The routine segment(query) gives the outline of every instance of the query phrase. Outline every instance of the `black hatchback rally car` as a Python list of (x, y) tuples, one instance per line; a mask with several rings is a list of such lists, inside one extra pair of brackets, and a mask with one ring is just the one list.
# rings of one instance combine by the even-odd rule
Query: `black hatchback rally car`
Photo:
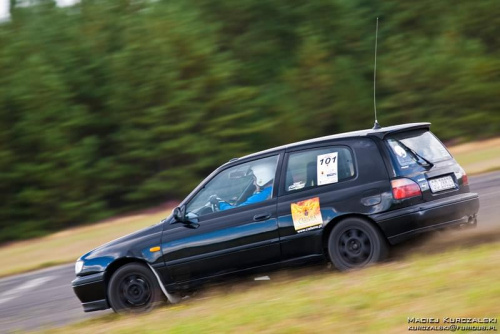
[(470, 193), (467, 175), (442, 144), (430, 131), (430, 123), (415, 123), (327, 136), (271, 149), (232, 160), (218, 168), (184, 199), (171, 215), (157, 224), (99, 247), (79, 258), (75, 267), (77, 278), (71, 283), (86, 312), (112, 307), (115, 311), (135, 312), (149, 310), (166, 296), (172, 302), (176, 302), (181, 291), (192, 288), (203, 282), (231, 274), (261, 271), (281, 266), (326, 259), (340, 270), (363, 267), (381, 260), (386, 256), (389, 246), (421, 233), (449, 226), (476, 225), (479, 206), (478, 194)]

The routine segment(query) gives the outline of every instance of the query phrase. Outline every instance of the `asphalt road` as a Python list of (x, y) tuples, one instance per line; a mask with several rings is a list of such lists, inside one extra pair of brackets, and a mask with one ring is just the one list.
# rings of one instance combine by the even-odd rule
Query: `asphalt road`
[[(0, 279), (0, 333), (6, 333), (18, 330), (34, 330), (54, 327), (89, 318), (111, 313), (111, 310), (88, 313), (84, 313), (78, 300), (73, 293), (70, 283), (74, 276), (74, 268), (72, 264), (54, 267), (16, 276)], [(478, 228), (487, 228), (499, 224), (498, 218), (500, 214), (500, 172), (494, 172), (470, 178), (471, 190), (479, 193), (481, 206), (478, 218)]]

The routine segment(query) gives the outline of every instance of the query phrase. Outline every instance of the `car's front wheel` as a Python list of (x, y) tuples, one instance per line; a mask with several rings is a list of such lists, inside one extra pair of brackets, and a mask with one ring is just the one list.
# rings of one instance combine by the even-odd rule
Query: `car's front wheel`
[(328, 242), (328, 250), (330, 258), (334, 266), (340, 270), (346, 270), (363, 267), (382, 260), (387, 256), (388, 250), (387, 242), (378, 229), (370, 223), (360, 218), (348, 218), (338, 223), (333, 229), (330, 234)]
[(139, 263), (130, 263), (119, 268), (112, 276), (108, 286), (108, 299), (113, 310), (118, 313), (137, 313), (150, 311), (162, 301), (162, 292), (155, 276), (148, 267)]

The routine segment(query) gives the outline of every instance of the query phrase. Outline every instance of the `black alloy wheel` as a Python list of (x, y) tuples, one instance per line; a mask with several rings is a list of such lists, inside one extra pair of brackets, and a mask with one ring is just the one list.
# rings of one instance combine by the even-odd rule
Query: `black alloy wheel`
[(162, 293), (156, 277), (148, 267), (139, 263), (131, 263), (119, 268), (112, 276), (108, 286), (108, 298), (111, 306), (116, 313), (137, 313), (150, 311), (162, 301)]
[(369, 222), (359, 218), (348, 218), (340, 222), (333, 228), (328, 241), (328, 252), (333, 265), (340, 270), (345, 270), (359, 268), (381, 261), (387, 256), (388, 250), (388, 246), (386, 241), (377, 228)]

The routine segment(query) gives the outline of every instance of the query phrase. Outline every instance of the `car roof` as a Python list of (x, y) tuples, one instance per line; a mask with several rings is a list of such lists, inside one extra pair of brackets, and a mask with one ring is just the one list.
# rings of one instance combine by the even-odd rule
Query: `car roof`
[(387, 135), (399, 132), (411, 130), (424, 129), (429, 130), (431, 123), (425, 122), (420, 123), (410, 123), (378, 128), (380, 129), (368, 129), (348, 132), (337, 134), (314, 138), (280, 146), (257, 152), (239, 158), (231, 159), (229, 162), (244, 160), (262, 155), (264, 155), (283, 150), (298, 147), (330, 140), (351, 138), (360, 137), (375, 137), (382, 139)]

